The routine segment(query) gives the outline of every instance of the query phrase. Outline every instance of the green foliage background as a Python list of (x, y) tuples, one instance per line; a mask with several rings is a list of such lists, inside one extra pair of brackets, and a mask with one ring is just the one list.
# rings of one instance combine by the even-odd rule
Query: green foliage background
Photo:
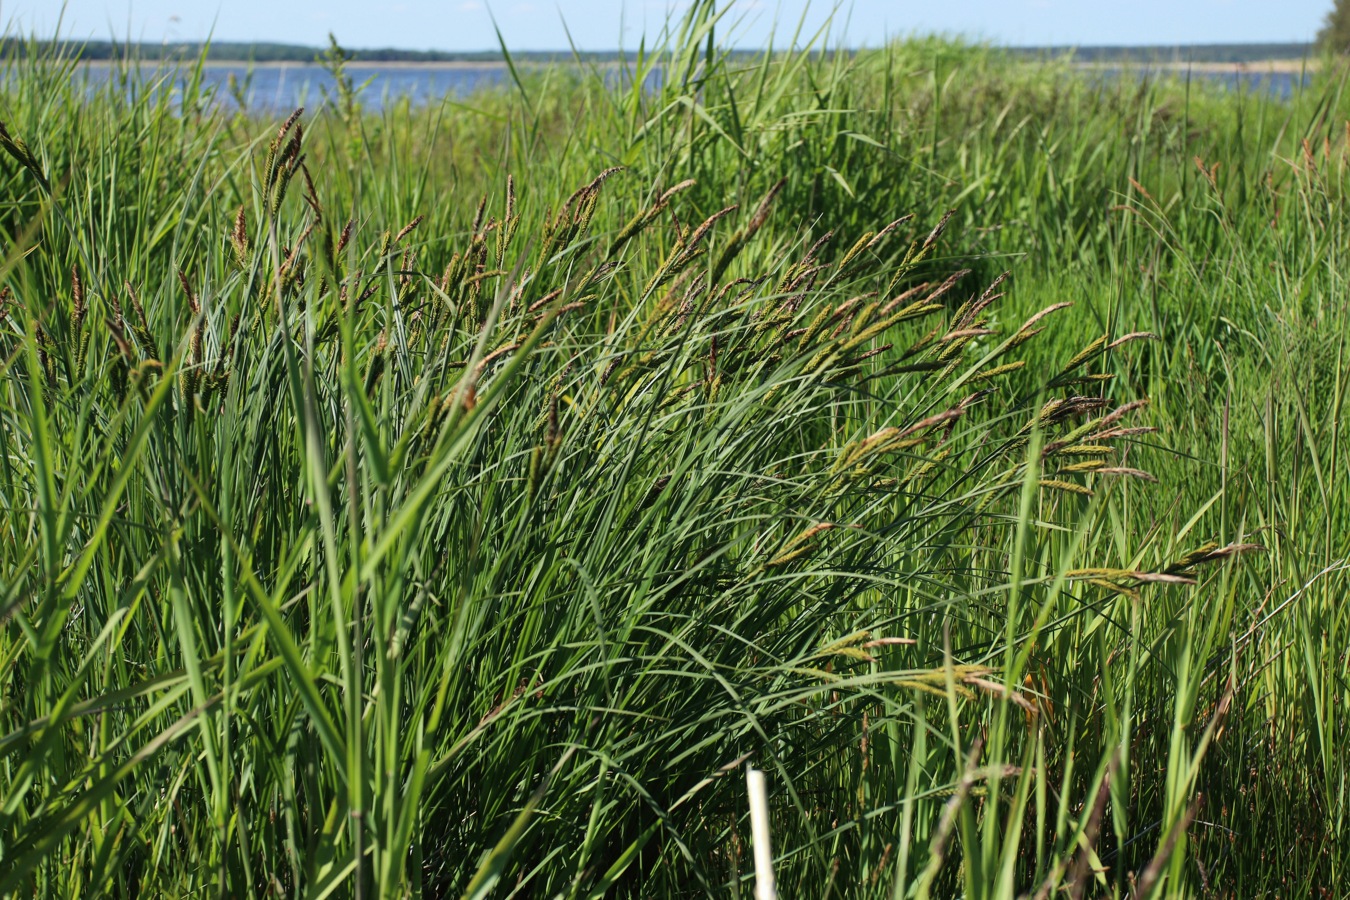
[(1323, 26), (1318, 35), (1318, 40), (1320, 44), (1338, 53), (1343, 53), (1350, 49), (1350, 5), (1343, 0), (1336, 0), (1334, 7), (1326, 16)]

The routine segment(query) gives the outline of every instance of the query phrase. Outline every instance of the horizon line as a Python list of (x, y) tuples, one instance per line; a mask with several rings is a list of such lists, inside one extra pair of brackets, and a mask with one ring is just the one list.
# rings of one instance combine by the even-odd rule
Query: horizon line
[[(1319, 43), (1314, 40), (1190, 41), (1143, 43), (1006, 43), (979, 39), (957, 32), (916, 32), (887, 39), (884, 43), (797, 49), (819, 49), (829, 52), (880, 49), (889, 44), (936, 38), (965, 43), (971, 46), (1013, 50), (1159, 50), (1268, 47), (1315, 48)], [(266, 47), (322, 51), (328, 48), (320, 44), (260, 39), (189, 38), (155, 41), (120, 38), (21, 37), (6, 35), (0, 37), (3, 44), (56, 43), (77, 46), (94, 44), (151, 47), (205, 47), (209, 46)], [(390, 45), (353, 46), (338, 41), (343, 50), (354, 53), (369, 52), (391, 52), (421, 54), (503, 54), (501, 46), (475, 49), (446, 49)], [(631, 53), (637, 50), (618, 47), (594, 50), (564, 47), (513, 50), (507, 47), (509, 53), (606, 54)], [(732, 45), (728, 50), (751, 52), (769, 50), (769, 46)]]

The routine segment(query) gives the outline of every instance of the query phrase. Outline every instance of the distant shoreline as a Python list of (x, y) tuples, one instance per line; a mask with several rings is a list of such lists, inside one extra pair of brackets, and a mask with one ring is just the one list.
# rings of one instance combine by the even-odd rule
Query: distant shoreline
[[(1209, 74), (1295, 74), (1318, 71), (1322, 66), (1319, 60), (1270, 59), (1245, 62), (1102, 60), (1069, 62), (1074, 68), (1090, 70), (1162, 70), (1178, 72), (1190, 71)], [(505, 60), (381, 61), (350, 60), (344, 66), (349, 70), (495, 70), (508, 68)], [(284, 61), (208, 60), (202, 64), (207, 68), (302, 69), (323, 67), (319, 61)], [(559, 59), (553, 61), (525, 60), (517, 64), (522, 68), (533, 68), (550, 65), (575, 65), (577, 60)], [(171, 66), (196, 65), (195, 61), (145, 59), (137, 62), (142, 66)], [(108, 67), (125, 64), (125, 61), (96, 59), (79, 61), (79, 66)], [(583, 61), (591, 65), (616, 65), (618, 61)], [(1029, 61), (1027, 65), (1040, 65), (1054, 60)]]
[(1244, 62), (1128, 61), (1086, 61), (1073, 63), (1075, 68), (1098, 70), (1163, 70), (1171, 72), (1193, 72), (1209, 74), (1297, 74), (1305, 72), (1314, 72), (1320, 70), (1320, 60), (1273, 59)]
[[(1020, 60), (1072, 60), (1074, 64), (1129, 65), (1168, 65), (1189, 60), (1193, 67), (1214, 65), (1223, 72), (1240, 63), (1267, 71), (1297, 71), (1305, 60), (1318, 57), (1317, 47), (1310, 43), (1261, 42), (1232, 44), (1007, 46), (959, 41), (953, 46), (982, 47)], [(204, 55), (210, 65), (292, 66), (313, 64), (330, 52), (328, 48), (267, 42), (189, 41), (166, 43), (91, 41), (38, 41), (35, 45), (13, 38), (0, 38), (0, 57), (23, 57), (30, 53), (54, 52), (95, 63), (131, 57), (149, 63), (168, 59), (191, 64)], [(448, 51), (348, 47), (350, 65), (435, 69), (507, 67), (508, 61), (500, 50)], [(580, 51), (579, 57), (569, 48), (517, 50), (508, 58), (518, 66), (580, 62), (604, 65), (637, 59), (633, 50)], [(727, 48), (730, 59), (755, 59), (763, 51), (750, 48)], [(843, 49), (846, 54), (880, 49), (880, 47)], [(839, 52), (814, 48), (812, 54)]]
[[(1136, 61), (1071, 61), (1072, 68), (1085, 71), (1128, 71), (1149, 72), (1249, 75), (1297, 75), (1305, 72), (1313, 74), (1322, 68), (1317, 60), (1265, 60), (1243, 63), (1224, 62)], [(423, 62), (405, 61), (348, 61), (346, 70), (353, 73), (399, 70), (414, 72), (457, 71), (504, 71), (508, 68), (504, 60), (464, 61)], [(206, 60), (203, 65), (207, 69), (251, 69), (268, 71), (311, 70), (323, 67), (320, 62)], [(544, 66), (577, 64), (572, 60), (559, 60), (555, 62), (523, 61), (518, 64), (521, 69), (537, 69)], [(108, 68), (125, 63), (108, 60), (81, 60), (79, 66), (93, 68)], [(185, 64), (179, 61), (141, 60), (138, 64), (142, 67), (181, 67)], [(591, 62), (601, 67), (616, 66), (617, 62)], [(1025, 65), (1045, 65), (1040, 61), (1026, 61)]]

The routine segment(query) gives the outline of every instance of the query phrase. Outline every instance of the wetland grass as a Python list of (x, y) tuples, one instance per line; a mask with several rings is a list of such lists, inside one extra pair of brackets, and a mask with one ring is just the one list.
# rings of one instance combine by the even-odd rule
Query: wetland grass
[(769, 780), (776, 875), (782, 897), (1252, 896), (1334, 892), (1346, 865), (1346, 574), (1350, 551), (1344, 451), (1348, 111), (1332, 66), (1287, 101), (1172, 81), (1113, 83), (1055, 64), (1027, 66), (987, 49), (921, 39), (859, 54), (775, 53), (751, 63), (718, 50), (718, 14), (702, 3), (616, 79), (584, 65), (516, 72), (514, 84), (458, 102), (366, 112), (349, 83), (336, 106), (275, 118), (214, 101), (188, 71), (166, 72), (178, 92), (79, 88), (69, 58), (11, 59), (0, 97), (0, 226), (6, 238), (0, 330), (0, 894), (25, 896), (750, 897), (754, 870), (742, 773), (750, 763)]

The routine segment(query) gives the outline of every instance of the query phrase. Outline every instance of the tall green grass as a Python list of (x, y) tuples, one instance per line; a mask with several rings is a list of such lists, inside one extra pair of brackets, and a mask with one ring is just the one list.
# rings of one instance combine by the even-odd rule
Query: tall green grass
[(754, 62), (720, 51), (718, 14), (708, 3), (641, 50), (625, 79), (580, 66), (514, 71), (510, 87), (427, 108), (362, 109), (359, 92), (285, 121), (216, 102), (192, 71), (137, 72), (91, 97), (69, 59), (10, 60), (0, 107), (4, 296), (0, 572), (0, 893), (49, 896), (749, 896), (751, 863), (743, 765), (769, 772), (778, 881), (785, 896), (1252, 896), (1334, 889), (1344, 866), (1346, 497), (1345, 100), (1330, 68), (1288, 101), (1177, 81), (1113, 80), (948, 42), (913, 41), (858, 55), (775, 51)]

